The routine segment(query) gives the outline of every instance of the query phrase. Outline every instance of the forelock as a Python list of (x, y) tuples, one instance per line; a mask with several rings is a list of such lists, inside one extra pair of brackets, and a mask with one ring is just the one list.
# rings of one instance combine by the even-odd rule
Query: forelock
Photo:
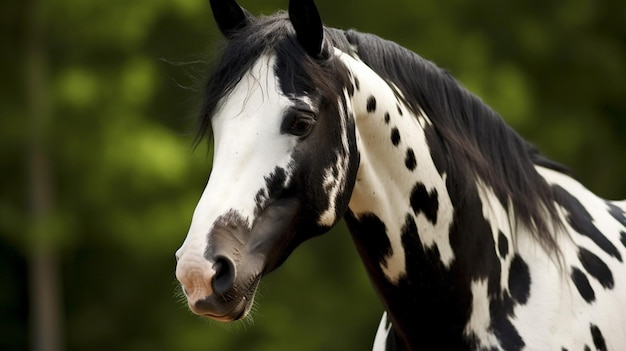
[(281, 39), (288, 37), (293, 31), (287, 16), (282, 12), (275, 15), (266, 17), (251, 17), (248, 25), (233, 35), (216, 55), (217, 60), (213, 62), (203, 93), (203, 104), (199, 115), (198, 126), (195, 142), (199, 143), (209, 131), (211, 118), (219, 104), (234, 88), (250, 70), (259, 58), (273, 49)]
[[(323, 60), (312, 59), (299, 44), (292, 25), (286, 13), (281, 11), (273, 15), (250, 18), (250, 23), (226, 42), (213, 65), (204, 90), (204, 101), (200, 112), (197, 132), (195, 140), (197, 144), (209, 132), (211, 119), (220, 102), (226, 97), (250, 70), (257, 60), (265, 54), (275, 54), (277, 59), (275, 68), (283, 93), (288, 96), (306, 96), (315, 91), (320, 96), (338, 96), (349, 80), (347, 71), (341, 62), (333, 55)], [(337, 47), (348, 53), (351, 49), (343, 31), (325, 27), (325, 37), (331, 47)]]

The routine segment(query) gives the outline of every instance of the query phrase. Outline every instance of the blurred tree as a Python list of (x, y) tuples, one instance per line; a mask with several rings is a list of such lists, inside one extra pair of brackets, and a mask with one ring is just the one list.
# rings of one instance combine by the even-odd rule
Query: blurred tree
[[(56, 253), (60, 277), (45, 274), (59, 295), (58, 350), (293, 350), (345, 350), (370, 348), (381, 310), (343, 226), (304, 245), (277, 271), (263, 280), (254, 321), (225, 327), (192, 316), (176, 294), (173, 254), (183, 240), (194, 207), (210, 171), (210, 151), (190, 152), (192, 118), (200, 103), (200, 89), (219, 37), (206, 0), (171, 0), (105, 1), (53, 0), (39, 2), (34, 18), (30, 1), (10, 1), (0, 4), (0, 31), (3, 47), (0, 63), (0, 164), (0, 278), (6, 283), (0, 291), (0, 350), (24, 350), (42, 340), (34, 329), (28, 330), (38, 305), (27, 302), (28, 289), (40, 290), (26, 278), (33, 261), (32, 254), (42, 241)], [(571, 0), (555, 3), (535, 0), (507, 2), (506, 6), (493, 0), (391, 1), (317, 0), (327, 25), (370, 32), (397, 42), (451, 70), (460, 81), (498, 111), (514, 127), (548, 155), (572, 167), (591, 189), (608, 198), (626, 198), (625, 144), (622, 137), (626, 129), (626, 24), (623, 20), (626, 3), (613, 0)], [(253, 13), (270, 13), (287, 6), (287, 0), (258, 2), (239, 0)], [(55, 195), (42, 212), (34, 211), (37, 198), (48, 193)], [(33, 48), (31, 27), (42, 33)], [(38, 190), (33, 179), (42, 179), (48, 190)], [(39, 156), (44, 163), (29, 169)], [(41, 134), (33, 136), (33, 129), (41, 128)], [(40, 267), (54, 269), (54, 262)]]
[(48, 125), (52, 124), (47, 79), (47, 58), (43, 49), (41, 24), (45, 22), (42, 16), (40, 5), (36, 0), (26, 1), (25, 17), (25, 45), (24, 49), (25, 95), (29, 125), (27, 148), (29, 203), (29, 214), (31, 221), (26, 242), (29, 281), (31, 342), (32, 350), (49, 351), (60, 350), (63, 321), (60, 313), (61, 305), (59, 289), (59, 267), (53, 221), (53, 191), (51, 186), (49, 157), (46, 146)]

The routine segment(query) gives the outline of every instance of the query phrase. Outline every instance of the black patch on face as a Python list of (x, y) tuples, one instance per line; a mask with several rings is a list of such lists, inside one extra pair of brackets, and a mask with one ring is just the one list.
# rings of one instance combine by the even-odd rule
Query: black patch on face
[(389, 124), (390, 120), (390, 116), (389, 112), (386, 112), (384, 116), (384, 120), (385, 124)]
[(585, 274), (576, 267), (572, 267), (571, 278), (580, 294), (586, 302), (591, 303), (595, 300), (595, 293), (590, 284)]
[(356, 76), (354, 79), (354, 84), (357, 92), (358, 91), (360, 90), (360, 83), (358, 78)]
[(272, 173), (269, 176), (265, 177), (265, 179), (268, 191), (270, 197), (275, 197), (278, 193), (282, 191), (286, 180), (286, 173), (284, 169), (280, 167), (276, 167)]
[(608, 254), (622, 262), (622, 258), (621, 255), (617, 249), (597, 228), (593, 222), (593, 218), (580, 202), (580, 201), (560, 186), (554, 185), (553, 187), (556, 194), (557, 202), (569, 212), (566, 217), (567, 221), (574, 230), (582, 235), (589, 237), (595, 244)]
[(414, 187), (411, 192), (410, 200), (410, 204), (416, 216), (422, 212), (431, 223), (436, 224), (437, 220), (437, 213), (439, 208), (438, 197), (437, 189), (433, 189), (429, 194), (424, 184), (418, 182)]
[(255, 196), (255, 214), (259, 215), (258, 214), (262, 209), (265, 202), (268, 198), (265, 188), (260, 188)]
[(403, 116), (403, 112), (401, 107), (398, 103), (397, 108), (398, 114), (401, 116)]
[(250, 235), (248, 229), (250, 225), (238, 211), (232, 209), (215, 219), (213, 227), (207, 241), (207, 246), (204, 253), (204, 257), (210, 261), (214, 261), (216, 257), (224, 247), (231, 248), (233, 247), (241, 249), (241, 243), (246, 243), (246, 236)]
[(623, 226), (626, 227), (626, 213), (619, 207), (618, 207), (610, 202), (606, 202), (609, 209), (609, 213)]
[(416, 158), (414, 152), (411, 148), (408, 148), (406, 153), (405, 162), (405, 166), (411, 171), (413, 171), (416, 167), (417, 163)]
[(400, 142), (400, 135), (399, 131), (397, 127), (393, 127), (391, 133), (391, 141), (394, 146), (398, 146)]
[(600, 330), (596, 325), (592, 324), (590, 326), (591, 336), (592, 334), (592, 339), (596, 348), (596, 350), (601, 351), (606, 351), (607, 349), (605, 341), (603, 336)]
[(513, 258), (511, 262), (509, 274), (509, 289), (513, 298), (522, 305), (527, 303), (530, 293), (530, 289), (531, 279), (528, 266), (524, 260), (517, 253)]
[(620, 240), (625, 247), (626, 247), (626, 233), (625, 231), (621, 231), (620, 234)]
[(263, 209), (267, 200), (271, 198), (275, 198), (280, 196), (284, 193), (285, 189), (284, 187), (287, 177), (285, 169), (277, 166), (269, 175), (264, 177), (266, 184), (267, 191), (264, 189), (259, 189), (255, 197), (255, 215), (258, 215)]
[(372, 113), (375, 112), (377, 103), (375, 98), (374, 96), (370, 96), (367, 100), (367, 106), (366, 104), (367, 111), (368, 113)]
[(606, 264), (597, 256), (584, 248), (580, 247), (578, 255), (580, 261), (584, 269), (592, 276), (597, 279), (604, 288), (608, 289), (612, 289), (614, 286), (614, 281), (612, 273)]
[(587, 345), (584, 346), (584, 351), (591, 351), (590, 347)]
[(501, 258), (505, 259), (508, 254), (508, 240), (507, 238), (502, 231), (499, 231), (498, 240), (498, 250)]

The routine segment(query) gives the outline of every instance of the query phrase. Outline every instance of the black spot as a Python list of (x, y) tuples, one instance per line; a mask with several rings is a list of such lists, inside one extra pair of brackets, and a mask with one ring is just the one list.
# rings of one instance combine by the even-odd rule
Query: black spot
[(403, 116), (403, 112), (401, 107), (398, 103), (397, 108), (398, 114), (401, 116)]
[(384, 122), (387, 124), (389, 124), (390, 120), (390, 115), (387, 111), (384, 116)]
[(375, 112), (376, 108), (376, 100), (374, 96), (370, 96), (367, 100), (367, 107), (366, 105), (367, 111), (368, 113), (372, 113)]
[(562, 347), (561, 351), (569, 351), (564, 347)]
[(504, 292), (501, 300), (498, 296), (490, 296), (489, 310), (491, 319), (491, 328), (505, 350), (519, 350), (524, 347), (524, 342), (511, 322), (509, 318), (514, 316), (514, 311), (515, 303), (508, 293)]
[(508, 254), (508, 240), (507, 238), (502, 231), (499, 231), (498, 242), (498, 248), (500, 256), (500, 257), (504, 259)]
[(361, 90), (360, 89), (360, 83), (358, 79), (358, 78), (355, 77), (354, 80), (354, 84), (357, 91)]
[(606, 351), (607, 349), (605, 341), (603, 336), (600, 330), (596, 325), (592, 324), (591, 323), (590, 328), (590, 329), (593, 341), (595, 346), (598, 351)]
[(523, 340), (511, 322), (507, 319), (505, 323), (498, 327), (494, 327), (494, 333), (504, 350), (511, 351), (515, 351), (522, 350), (525, 345)]
[(606, 264), (597, 256), (591, 252), (586, 249), (581, 247), (578, 254), (579, 259), (582, 265), (587, 272), (596, 279), (597, 279), (604, 288), (612, 289), (614, 286), (614, 281), (612, 273)]
[[(447, 279), (441, 279), (447, 272), (441, 261), (438, 250), (425, 248), (420, 243), (415, 222), (411, 213), (406, 214), (406, 221), (402, 223), (401, 238), (407, 262), (416, 262), (418, 267), (407, 266), (406, 276), (393, 283), (388, 280), (382, 270), (381, 263), (372, 259), (371, 252), (380, 257), (379, 245), (376, 241), (382, 242), (386, 250), (390, 250), (388, 240), (372, 239), (376, 237), (387, 237), (384, 224), (371, 215), (360, 214), (358, 219), (348, 210), (345, 219), (358, 251), (371, 278), (383, 294), (392, 294), (393, 298), (388, 300), (387, 308), (393, 321), (394, 335), (390, 337), (397, 341), (395, 350), (408, 350), (410, 345), (423, 345), (425, 349), (431, 349), (437, 346), (444, 350), (465, 350), (469, 349), (463, 334), (466, 317), (465, 312), (472, 298), (465, 299), (466, 293), (459, 297), (451, 294), (464, 287), (452, 289)], [(429, 317), (427, 323), (420, 319), (415, 318), (415, 310)], [(446, 303), (454, 300), (454, 304)], [(441, 338), (444, 334), (449, 338)], [(370, 217), (366, 221), (363, 217)]]
[(606, 202), (609, 209), (609, 213), (623, 226), (626, 227), (626, 213), (619, 207), (615, 205), (610, 202)]
[(595, 293), (590, 284), (585, 274), (576, 267), (572, 267), (571, 278), (580, 294), (586, 302), (591, 303), (595, 300)]
[(371, 213), (362, 214), (357, 220), (349, 209), (346, 215), (346, 220), (358, 223), (358, 227), (367, 228), (370, 235), (362, 236), (358, 238), (360, 244), (359, 251), (367, 252), (369, 264), (378, 266), (381, 263), (385, 261), (386, 257), (391, 255), (392, 253), (391, 245), (387, 234), (387, 230), (385, 225), (375, 214)]
[(620, 233), (620, 240), (625, 247), (626, 247), (626, 232), (622, 231)]
[(400, 135), (399, 131), (397, 127), (393, 127), (391, 133), (391, 140), (394, 146), (398, 146), (398, 145), (400, 141)]
[(587, 345), (585, 345), (583, 350), (586, 351), (591, 351), (590, 347)]
[(414, 211), (415, 215), (418, 215), (421, 211), (431, 223), (436, 224), (437, 220), (437, 215), (439, 203), (438, 202), (438, 194), (436, 189), (434, 189), (429, 193), (423, 183), (417, 183), (412, 190), (410, 198), (410, 203), (411, 207)]
[(568, 212), (567, 217), (567, 221), (574, 230), (582, 235), (589, 237), (594, 243), (604, 251), (621, 262), (623, 261), (621, 255), (617, 249), (598, 229), (594, 224), (592, 217), (578, 199), (573, 196), (563, 188), (555, 184), (554, 188), (557, 200)]
[(531, 279), (528, 266), (521, 256), (517, 254), (512, 259), (509, 272), (509, 279), (508, 283), (510, 292), (513, 298), (520, 304), (525, 304), (528, 300), (530, 292)]
[(405, 164), (408, 169), (412, 171), (416, 168), (417, 163), (416, 158), (414, 152), (411, 148), (408, 148), (406, 154), (405, 160)]

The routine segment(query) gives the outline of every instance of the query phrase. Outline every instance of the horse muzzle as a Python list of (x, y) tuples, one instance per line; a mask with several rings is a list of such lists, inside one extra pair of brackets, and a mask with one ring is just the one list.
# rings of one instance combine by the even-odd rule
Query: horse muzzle
[(176, 276), (186, 297), (190, 310), (195, 314), (221, 321), (231, 321), (240, 319), (246, 316), (251, 307), (258, 284), (260, 280), (263, 262), (250, 262), (250, 258), (242, 254), (245, 249), (245, 238), (249, 236), (249, 231), (242, 221), (233, 221), (229, 214), (229, 220), (222, 218), (218, 219), (208, 237), (208, 245), (204, 251), (191, 248), (185, 250), (181, 249), (177, 255)]
[(281, 199), (274, 202), (261, 211), (251, 226), (234, 210), (229, 211), (217, 218), (207, 236), (191, 240), (183, 245), (177, 254), (176, 276), (181, 285), (191, 311), (196, 314), (221, 321), (232, 321), (244, 318), (252, 307), (254, 296), (262, 275), (272, 270), (281, 263), (286, 251), (280, 240), (292, 237), (293, 229), (291, 225), (293, 218), (299, 207), (299, 201), (295, 199)]
[(212, 263), (208, 260), (197, 260), (187, 257), (182, 257), (177, 264), (176, 276), (186, 297), (190, 310), (195, 314), (221, 321), (234, 321), (245, 317), (251, 308), (256, 290), (258, 286), (261, 276), (260, 274), (237, 274), (236, 264), (231, 258), (224, 256), (219, 256)]

